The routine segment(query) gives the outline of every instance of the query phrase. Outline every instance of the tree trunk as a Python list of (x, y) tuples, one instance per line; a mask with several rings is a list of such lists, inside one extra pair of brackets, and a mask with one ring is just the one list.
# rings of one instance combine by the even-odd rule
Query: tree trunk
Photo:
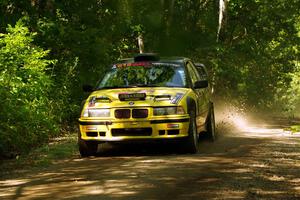
[(144, 43), (142, 34), (139, 34), (138, 39), (137, 37), (138, 41), (139, 51), (140, 53), (144, 53)]
[(224, 39), (225, 28), (226, 24), (227, 9), (227, 5), (229, 1), (230, 0), (219, 0), (219, 20), (218, 25), (217, 38), (217, 42)]

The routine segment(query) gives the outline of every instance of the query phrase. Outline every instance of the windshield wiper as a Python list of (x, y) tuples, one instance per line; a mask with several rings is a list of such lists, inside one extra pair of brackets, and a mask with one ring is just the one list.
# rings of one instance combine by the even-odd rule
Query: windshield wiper
[(108, 86), (97, 88), (96, 90), (108, 89), (112, 89), (125, 88), (130, 88), (145, 87), (160, 87), (162, 86), (147, 84), (135, 84), (135, 85), (119, 86)]
[(109, 89), (115, 89), (122, 88), (126, 88), (126, 86), (107, 86), (103, 87), (100, 87), (95, 90)]
[(161, 87), (161, 86), (150, 84), (137, 84), (133, 85), (128, 85), (128, 87)]

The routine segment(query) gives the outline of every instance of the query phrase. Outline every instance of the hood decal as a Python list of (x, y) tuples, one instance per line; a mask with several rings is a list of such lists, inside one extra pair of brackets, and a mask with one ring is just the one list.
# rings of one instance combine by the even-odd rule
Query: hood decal
[(176, 93), (176, 95), (172, 98), (170, 103), (173, 104), (178, 104), (179, 101), (183, 98), (184, 94), (185, 93)]
[[(106, 89), (100, 90), (93, 92), (89, 98), (90, 99), (92, 106), (95, 99), (92, 97), (96, 97), (96, 107), (103, 107), (118, 106), (122, 107), (124, 106), (128, 106), (129, 101), (134, 101), (135, 103), (134, 105), (144, 106), (163, 105), (173, 104), (174, 105), (178, 104), (184, 97), (189, 90), (188, 88), (171, 88), (161, 87), (149, 88), (143, 87), (141, 88), (134, 88)], [(140, 103), (136, 103), (137, 100)]]

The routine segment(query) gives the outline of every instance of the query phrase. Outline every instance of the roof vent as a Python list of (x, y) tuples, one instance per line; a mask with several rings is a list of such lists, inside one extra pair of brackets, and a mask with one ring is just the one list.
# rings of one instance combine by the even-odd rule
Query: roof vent
[(157, 54), (153, 53), (146, 53), (142, 54), (139, 54), (134, 57), (134, 61), (136, 62), (145, 61), (159, 61), (159, 56)]

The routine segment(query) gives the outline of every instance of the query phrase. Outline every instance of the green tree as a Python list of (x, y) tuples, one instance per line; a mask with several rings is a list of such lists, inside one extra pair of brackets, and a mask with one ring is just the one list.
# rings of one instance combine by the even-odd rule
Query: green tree
[(47, 141), (49, 137), (57, 132), (55, 118), (52, 114), (51, 105), (51, 101), (48, 97), (48, 93), (52, 87), (52, 83), (50, 77), (47, 73), (48, 67), (54, 64), (54, 60), (48, 60), (45, 58), (49, 52), (42, 49), (32, 44), (35, 33), (29, 32), (28, 28), (24, 27), (21, 21), (18, 21), (15, 27), (9, 26), (7, 29), (7, 34), (1, 34), (0, 41), (0, 108), (1, 112), (0, 119), (0, 156), (9, 153), (18, 153), (27, 150), (43, 141)]

